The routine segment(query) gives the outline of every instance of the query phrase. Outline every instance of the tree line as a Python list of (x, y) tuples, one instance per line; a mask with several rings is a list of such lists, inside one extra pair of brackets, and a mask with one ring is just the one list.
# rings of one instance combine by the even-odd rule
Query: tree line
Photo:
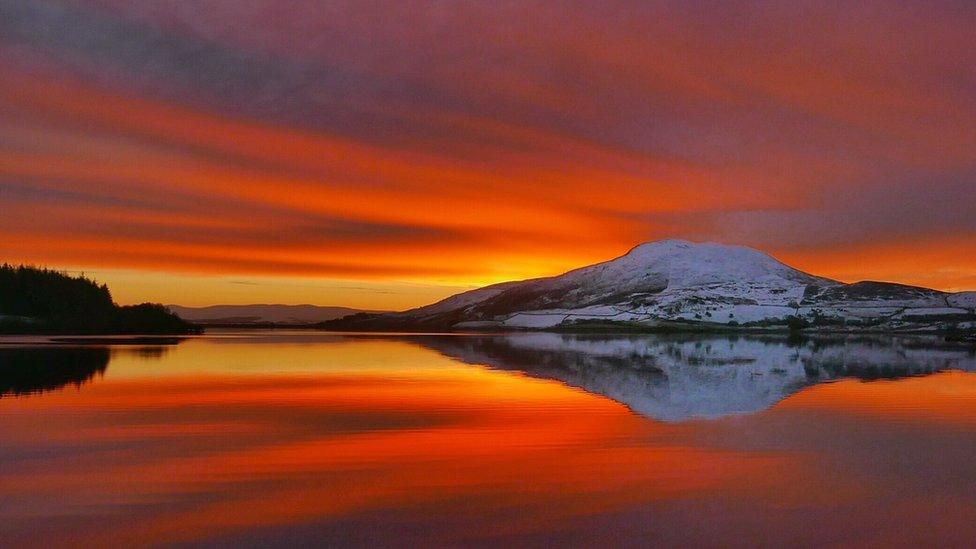
[(43, 333), (182, 334), (200, 331), (194, 326), (184, 321), (159, 304), (145, 303), (139, 305), (119, 306), (115, 304), (108, 287), (82, 275), (73, 276), (61, 271), (22, 265), (16, 266), (4, 263), (0, 268), (0, 333)]

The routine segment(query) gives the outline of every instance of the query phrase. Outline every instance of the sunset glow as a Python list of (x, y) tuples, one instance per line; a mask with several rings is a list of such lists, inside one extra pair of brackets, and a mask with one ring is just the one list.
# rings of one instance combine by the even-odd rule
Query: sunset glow
[(366, 2), (127, 0), (0, 0), (0, 259), (85, 272), (110, 285), (118, 302), (154, 301), (187, 305), (269, 302), (405, 309), (488, 283), (548, 275), (620, 255), (639, 242), (672, 237), (742, 244), (762, 249), (802, 270), (845, 281), (880, 279), (950, 290), (976, 290), (976, 9), (966, 2), (836, 5), (804, 2), (782, 9), (731, 2), (703, 10), (691, 4), (619, 1), (482, 3)]

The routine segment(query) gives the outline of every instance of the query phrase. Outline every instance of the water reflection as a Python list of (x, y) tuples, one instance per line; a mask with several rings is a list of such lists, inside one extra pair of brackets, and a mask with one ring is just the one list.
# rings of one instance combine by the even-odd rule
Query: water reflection
[[(391, 363), (373, 354), (387, 347), (398, 348), (398, 357), (404, 357), (404, 344), (439, 353), (448, 360), (555, 381), (624, 404), (634, 412), (659, 421), (672, 422), (759, 412), (810, 386), (846, 378), (868, 381), (926, 375), (949, 370), (976, 371), (976, 348), (947, 342), (934, 337), (838, 336), (799, 337), (748, 335), (644, 335), (620, 336), (525, 333), (498, 335), (348, 335), (307, 332), (214, 333), (194, 354), (210, 353), (210, 359), (187, 367), (180, 361), (166, 369), (170, 373), (263, 372), (269, 367), (312, 373), (340, 355), (343, 365), (388, 372)], [(70, 386), (78, 387), (103, 375), (113, 357), (159, 360), (187, 338), (162, 337), (84, 338), (50, 338), (0, 347), (0, 396), (28, 395)], [(159, 375), (123, 360), (123, 375)], [(406, 371), (424, 366), (422, 355), (413, 364), (403, 363), (394, 368)], [(355, 356), (342, 354), (344, 348), (366, 350)], [(259, 346), (263, 353), (250, 352)]]
[(515, 370), (537, 378), (557, 380), (571, 386), (618, 401), (641, 415), (663, 421), (678, 421), (758, 412), (809, 386), (843, 378), (854, 378), (866, 381), (924, 375), (947, 370), (976, 371), (976, 357), (971, 347), (949, 344), (930, 337), (828, 337), (806, 338), (743, 336), (655, 336), (609, 337), (535, 333), (482, 337), (420, 337), (412, 340), (468, 364), (482, 365), (501, 370)]
[(173, 338), (145, 340), (138, 338), (123, 340), (110, 340), (115, 347), (105, 346), (106, 340), (75, 338), (46, 338), (30, 345), (16, 344), (0, 347), (0, 398), (6, 397), (35, 395), (68, 387), (78, 388), (104, 375), (114, 354), (129, 354), (146, 359), (161, 359), (168, 351), (170, 346), (178, 344), (183, 339)]
[[(722, 546), (865, 545), (968, 546), (976, 536), (976, 467), (976, 375), (955, 371), (866, 384), (857, 379), (920, 374), (946, 369), (972, 369), (972, 352), (919, 339), (798, 341), (772, 338), (595, 338), (534, 334), (488, 337), (371, 337), (308, 333), (223, 333), (190, 339), (151, 359), (136, 346), (109, 345), (109, 367), (78, 391), (70, 387), (0, 401), (0, 528), (3, 546), (558, 546)], [(599, 392), (673, 421), (649, 421)], [(716, 418), (706, 421), (676, 421), (702, 413)], [(798, 391), (764, 411), (758, 411), (793, 391)], [(104, 353), (106, 344), (86, 349)], [(71, 346), (51, 350), (71, 354)]]
[(106, 371), (112, 353), (106, 348), (59, 348), (53, 347), (31, 348), (0, 348), (0, 397), (27, 395), (51, 391), (70, 385), (78, 387)]

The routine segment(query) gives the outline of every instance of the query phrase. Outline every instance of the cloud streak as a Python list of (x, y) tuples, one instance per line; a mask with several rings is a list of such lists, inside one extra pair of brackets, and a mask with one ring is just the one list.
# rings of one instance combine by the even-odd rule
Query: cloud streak
[[(864, 2), (855, 7), (804, 2), (784, 6), (747, 2), (680, 4), (615, 0), (598, 10), (589, 2), (331, 2), (247, 0), (0, 0), (0, 208), (0, 250), (11, 259), (70, 266), (262, 276), (307, 276), (465, 285), (547, 274), (621, 253), (638, 241), (673, 236), (748, 243), (840, 279), (897, 276), (899, 280), (957, 289), (976, 278), (975, 255), (963, 253), (976, 236), (976, 96), (975, 7), (966, 2)], [(924, 267), (904, 258), (926, 256)]]

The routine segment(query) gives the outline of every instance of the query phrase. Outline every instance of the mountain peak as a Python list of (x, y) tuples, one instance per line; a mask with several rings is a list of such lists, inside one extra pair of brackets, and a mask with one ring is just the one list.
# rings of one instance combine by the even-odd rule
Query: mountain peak
[(753, 254), (768, 256), (768, 254), (746, 246), (725, 244), (714, 242), (698, 242), (682, 239), (660, 239), (662, 240), (650, 241), (639, 244), (631, 249), (626, 255), (641, 255), (649, 253), (686, 252), (700, 253), (710, 251), (719, 251), (725, 253), (732, 251), (747, 251)]
[(615, 279), (614, 285), (638, 277), (645, 280), (653, 274), (655, 279), (662, 280), (667, 287), (690, 287), (737, 282), (741, 283), (765, 281), (815, 282), (816, 278), (791, 268), (765, 253), (749, 247), (706, 242), (699, 243), (678, 239), (666, 239), (641, 244), (633, 248), (625, 255), (598, 266), (602, 278)]

